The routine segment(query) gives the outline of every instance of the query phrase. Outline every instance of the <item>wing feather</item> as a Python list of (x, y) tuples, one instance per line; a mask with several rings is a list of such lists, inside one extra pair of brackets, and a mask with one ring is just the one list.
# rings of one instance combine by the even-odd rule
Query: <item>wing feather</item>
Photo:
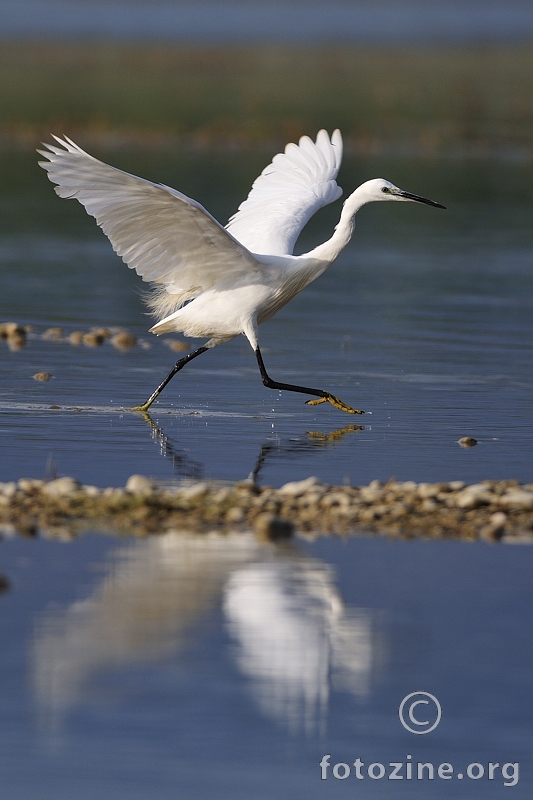
[(343, 192), (335, 182), (342, 159), (342, 137), (337, 129), (330, 138), (326, 130), (320, 130), (314, 143), (307, 135), (301, 138), (298, 145), (292, 143), (287, 145), (284, 152), (276, 155), (254, 183), (248, 196), (230, 220), (226, 229), (251, 252), (260, 254), (281, 255), (291, 255), (297, 239), (303, 227), (316, 211), (339, 198)]
[(219, 283), (247, 279), (260, 274), (260, 266), (253, 256), (198, 203), (170, 187), (145, 180), (110, 166), (88, 154), (68, 138), (53, 137), (63, 146), (45, 145), (48, 149), (37, 151), (49, 160), (39, 163), (48, 173), (49, 179), (56, 184), (55, 190), (60, 197), (77, 199), (96, 220), (110, 240), (115, 252), (146, 281), (154, 282), (174, 296), (175, 309), (190, 297)]

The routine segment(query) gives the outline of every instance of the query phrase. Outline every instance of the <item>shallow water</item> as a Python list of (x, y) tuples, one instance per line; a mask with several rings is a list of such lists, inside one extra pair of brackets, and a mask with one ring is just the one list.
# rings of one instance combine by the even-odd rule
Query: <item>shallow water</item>
[[(218, 479), (240, 480), (261, 465), (260, 480), (273, 485), (314, 474), (331, 483), (397, 479), (430, 480), (504, 478), (531, 480), (530, 398), (533, 385), (533, 287), (531, 214), (533, 164), (523, 162), (370, 160), (346, 163), (340, 181), (348, 189), (372, 175), (385, 175), (400, 185), (445, 203), (447, 211), (411, 204), (375, 204), (361, 210), (353, 243), (332, 268), (259, 331), (266, 365), (273, 378), (327, 389), (368, 413), (354, 418), (327, 406), (308, 407), (301, 396), (264, 389), (249, 345), (242, 337), (200, 357), (175, 378), (151, 409), (157, 436), (144, 420), (126, 409), (146, 399), (178, 357), (147, 331), (150, 323), (140, 296), (144, 285), (112, 252), (102, 233), (77, 203), (60, 201), (30, 155), (2, 156), (0, 247), (3, 286), (0, 317), (35, 326), (26, 347), (13, 353), (1, 342), (3, 370), (0, 420), (2, 452), (0, 480), (68, 473), (86, 483), (118, 485), (136, 471), (162, 480), (195, 474)], [(115, 152), (106, 156), (119, 166), (177, 187), (200, 200), (221, 220), (230, 216), (267, 157), (257, 154), (246, 159), (235, 154), (141, 157)], [(62, 326), (66, 334), (96, 326), (124, 326), (151, 347), (122, 353), (109, 345), (91, 348), (41, 340), (41, 334), (50, 326)], [(301, 251), (331, 234), (339, 208), (323, 210), (299, 242)], [(466, 450), (456, 443), (463, 435), (477, 438), (479, 446)], [(31, 380), (41, 370), (54, 374), (47, 384)]]
[[(265, 548), (246, 536), (193, 538), (172, 534), (141, 541), (85, 536), (71, 544), (15, 539), (2, 544), (2, 567), (12, 582), (12, 591), (1, 597), (0, 767), (4, 794), (9, 800), (107, 797), (117, 799), (235, 797), (328, 798), (363, 792), (364, 797), (508, 797), (531, 797), (532, 652), (530, 629), (532, 548), (451, 542), (391, 542), (381, 539), (321, 540), (278, 549)], [(397, 711), (404, 696), (420, 691), (432, 693), (443, 709), (439, 726), (427, 735), (413, 735), (401, 725)], [(434, 779), (408, 779), (408, 760), (434, 765)], [(436, 709), (422, 705), (412, 710), (416, 720), (424, 722)], [(350, 779), (334, 778), (333, 768), (343, 762), (351, 767)], [(401, 782), (390, 783), (391, 762), (402, 764)], [(328, 753), (331, 758), (325, 780), (321, 780), (320, 760)], [(439, 779), (438, 766), (448, 763), (455, 771)], [(357, 757), (365, 764), (358, 781), (352, 765)], [(490, 780), (488, 763), (500, 764)]]
[[(193, 538), (177, 533), (142, 541), (87, 535), (71, 543), (14, 538), (1, 542), (0, 569), (12, 587), (0, 597), (0, 770), (4, 795), (12, 800), (191, 798), (328, 798), (363, 792), (365, 797), (531, 797), (531, 574), (533, 551), (528, 546), (327, 538), (277, 549), (260, 546), (251, 536)], [(31, 156), (0, 157), (1, 318), (35, 326), (25, 348), (13, 352), (1, 341), (0, 480), (67, 474), (94, 485), (122, 485), (132, 472), (162, 480), (203, 477), (235, 481), (256, 473), (259, 482), (278, 485), (314, 474), (331, 484), (390, 478), (424, 480), (511, 478), (532, 482), (530, 404), (533, 381), (532, 163), (375, 160), (346, 163), (340, 181), (347, 188), (381, 174), (403, 187), (448, 205), (447, 212), (410, 204), (377, 204), (361, 211), (354, 240), (337, 264), (260, 331), (265, 361), (274, 378), (327, 388), (368, 413), (355, 419), (330, 407), (308, 407), (300, 396), (264, 389), (248, 344), (240, 339), (196, 359), (166, 389), (148, 421), (126, 409), (150, 393), (177, 358), (164, 343), (150, 336), (136, 277), (116, 258), (94, 224), (76, 204), (58, 200)], [(106, 157), (118, 166), (170, 184), (197, 198), (222, 220), (233, 211), (267, 158), (233, 154), (141, 157), (115, 152)], [(96, 349), (41, 339), (48, 326), (62, 326), (66, 334), (103, 325), (122, 325), (152, 347), (120, 352), (108, 343)], [(403, 698), (417, 690), (432, 693), (442, 705), (442, 721), (430, 735), (414, 735), (401, 726), (397, 711)], [(338, 210), (326, 209), (303, 238), (301, 250), (329, 235)], [(407, 762), (433, 764), (434, 780), (408, 780)], [(359, 782), (352, 765), (356, 758), (376, 767)], [(345, 781), (334, 777), (335, 764), (347, 764), (352, 773)], [(389, 780), (390, 762), (402, 763), (400, 783)], [(456, 441), (467, 434), (480, 443), (466, 450)], [(46, 384), (31, 379), (39, 370), (54, 374)], [(331, 755), (326, 780), (321, 781), (320, 760)], [(445, 762), (455, 769), (449, 780), (436, 771)], [(418, 705), (412, 712), (420, 721), (429, 706)], [(489, 762), (499, 765), (489, 781)]]

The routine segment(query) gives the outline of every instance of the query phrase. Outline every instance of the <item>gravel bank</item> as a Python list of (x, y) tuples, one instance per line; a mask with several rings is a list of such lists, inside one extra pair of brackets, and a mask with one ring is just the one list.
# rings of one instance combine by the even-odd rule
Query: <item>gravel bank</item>
[(124, 487), (100, 488), (82, 485), (69, 476), (49, 481), (22, 478), (18, 482), (0, 483), (0, 532), (66, 538), (87, 527), (110, 529), (136, 535), (158, 534), (177, 529), (200, 532), (254, 528), (260, 536), (271, 539), (284, 538), (295, 532), (305, 535), (369, 533), (406, 538), (456, 538), (533, 542), (533, 484), (523, 485), (514, 480), (488, 481), (468, 486), (459, 481), (437, 483), (387, 482), (374, 481), (364, 487), (330, 486), (313, 477), (276, 488), (244, 482), (229, 485), (213, 482), (198, 482), (168, 486), (160, 485), (141, 475), (132, 475)]

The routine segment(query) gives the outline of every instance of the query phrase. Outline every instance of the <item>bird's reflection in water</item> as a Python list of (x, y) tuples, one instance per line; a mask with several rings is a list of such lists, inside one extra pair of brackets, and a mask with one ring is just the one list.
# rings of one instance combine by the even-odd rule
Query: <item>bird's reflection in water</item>
[(351, 424), (340, 429), (327, 433), (313, 431), (307, 432), (305, 436), (282, 439), (276, 438), (270, 439), (262, 443), (255, 465), (249, 476), (250, 481), (257, 482), (260, 474), (267, 461), (277, 457), (285, 460), (293, 456), (298, 456), (305, 452), (310, 452), (337, 442), (350, 433), (363, 430), (363, 425)]
[(235, 657), (240, 670), (250, 680), (252, 692), (264, 714), (286, 724), (294, 732), (301, 730), (309, 732), (322, 727), (328, 702), (331, 681), (356, 695), (363, 696), (368, 693), (372, 662), (372, 634), (371, 613), (362, 609), (346, 609), (335, 587), (332, 573), (326, 564), (309, 558), (293, 557), (251, 564), (234, 571), (224, 589), (224, 608), (230, 632), (236, 644)]
[[(270, 438), (262, 443), (254, 466), (247, 479), (257, 483), (260, 473), (268, 461), (277, 458), (286, 459), (332, 445), (339, 441), (345, 436), (351, 433), (364, 430), (364, 425), (350, 424), (344, 427), (328, 433), (313, 431), (308, 432), (303, 436), (288, 437), (284, 439), (277, 437)], [(141, 415), (150, 428), (154, 440), (159, 446), (161, 454), (170, 460), (176, 477), (195, 479), (203, 478), (204, 470), (202, 465), (189, 457), (183, 450), (179, 448), (146, 411)]]
[(34, 644), (34, 676), (38, 703), (47, 733), (58, 727), (69, 710), (98, 696), (96, 677), (160, 661), (184, 649), (210, 610), (222, 607), (237, 669), (248, 683), (261, 711), (294, 732), (317, 730), (326, 711), (331, 682), (360, 697), (368, 693), (373, 661), (373, 612), (345, 607), (336, 587), (333, 572), (327, 564), (300, 552), (296, 545), (263, 545), (251, 534), (193, 536), (176, 532), (146, 540), (119, 550), (114, 556), (108, 576), (97, 586), (89, 598), (76, 602), (60, 612), (47, 612), (36, 628)]
[(171, 461), (173, 471), (177, 476), (190, 479), (197, 480), (203, 477), (204, 471), (202, 464), (191, 459), (184, 451), (179, 449), (168, 435), (164, 433), (160, 426), (154, 422), (152, 418), (147, 412), (143, 412), (142, 417), (147, 423), (151, 431), (153, 440), (158, 444), (161, 455)]

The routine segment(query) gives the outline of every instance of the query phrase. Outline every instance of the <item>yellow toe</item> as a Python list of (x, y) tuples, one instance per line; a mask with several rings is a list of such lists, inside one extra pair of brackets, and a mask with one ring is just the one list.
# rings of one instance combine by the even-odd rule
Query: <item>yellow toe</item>
[(354, 414), (364, 414), (364, 411), (357, 409), (355, 409), (350, 406), (346, 404), (338, 398), (333, 395), (328, 393), (326, 396), (308, 401), (307, 400), (307, 404), (312, 405), (317, 405), (325, 402), (329, 402), (332, 405), (338, 409), (347, 413)]
[(149, 408), (150, 408), (151, 403), (145, 403), (145, 404), (133, 407), (129, 410), (133, 411), (137, 411), (143, 413), (147, 413)]

